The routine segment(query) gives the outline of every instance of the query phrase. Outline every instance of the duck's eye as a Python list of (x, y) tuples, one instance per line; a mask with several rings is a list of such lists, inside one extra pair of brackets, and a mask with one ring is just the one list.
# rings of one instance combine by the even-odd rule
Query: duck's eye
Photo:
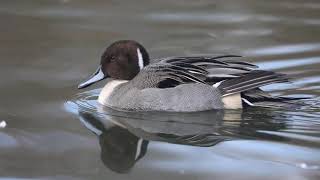
[(116, 60), (115, 56), (113, 56), (110, 58), (110, 62), (115, 62)]

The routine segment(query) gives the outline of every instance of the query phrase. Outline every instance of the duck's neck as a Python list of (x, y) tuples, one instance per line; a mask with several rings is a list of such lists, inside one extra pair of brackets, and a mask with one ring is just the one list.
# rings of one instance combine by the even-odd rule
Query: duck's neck
[(113, 92), (117, 86), (119, 86), (121, 84), (128, 82), (127, 80), (112, 80), (106, 84), (101, 91), (98, 99), (98, 102), (103, 105), (106, 105), (107, 101), (107, 100)]

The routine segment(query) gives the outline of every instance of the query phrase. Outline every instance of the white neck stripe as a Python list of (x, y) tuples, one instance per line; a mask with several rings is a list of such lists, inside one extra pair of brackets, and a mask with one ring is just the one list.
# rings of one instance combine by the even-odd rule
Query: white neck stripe
[(144, 67), (143, 59), (142, 54), (139, 48), (137, 48), (138, 63), (140, 70)]

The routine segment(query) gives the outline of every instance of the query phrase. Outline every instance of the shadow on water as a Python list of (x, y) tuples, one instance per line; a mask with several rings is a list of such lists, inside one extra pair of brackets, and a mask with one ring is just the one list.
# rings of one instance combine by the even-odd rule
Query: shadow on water
[[(302, 144), (305, 146), (316, 147), (320, 147), (320, 122), (311, 120), (312, 113), (299, 114), (292, 110), (265, 108), (250, 108), (242, 110), (217, 110), (201, 112), (184, 113), (142, 112), (124, 112), (118, 111), (99, 105), (96, 100), (99, 90), (92, 90), (80, 94), (72, 101), (67, 102), (65, 106), (67, 110), (77, 114), (80, 121), (85, 127), (98, 137), (101, 151), (101, 159), (105, 166), (111, 170), (120, 173), (127, 173), (141, 159), (148, 153), (148, 144), (153, 141), (174, 144), (201, 147), (212, 147), (222, 142), (236, 140), (258, 140), (279, 142), (289, 144)], [(320, 118), (319, 113), (314, 113), (314, 118)], [(316, 165), (311, 167), (318, 169), (320, 167)], [(304, 121), (304, 115), (308, 117)], [(305, 104), (305, 106), (312, 106)]]

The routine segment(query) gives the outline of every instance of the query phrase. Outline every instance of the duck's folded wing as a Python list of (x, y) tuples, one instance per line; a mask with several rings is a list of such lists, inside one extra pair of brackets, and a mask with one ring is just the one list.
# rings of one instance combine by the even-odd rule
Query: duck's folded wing
[[(248, 73), (257, 68), (257, 66), (240, 60), (240, 56), (234, 55), (221, 55), (217, 56), (211, 55), (213, 56), (202, 56), (180, 57), (172, 57), (161, 59), (160, 58), (159, 63), (168, 64), (184, 67), (187, 66), (195, 66), (202, 69), (206, 71), (206, 75), (204, 81), (209, 84), (213, 84), (223, 80), (236, 78)], [(189, 71), (192, 74), (197, 77), (198, 76), (197, 72)]]
[(141, 70), (139, 74), (133, 79), (134, 86), (141, 89), (146, 88), (158, 87), (156, 88), (167, 88), (174, 87), (180, 84), (188, 83), (193, 82), (204, 83), (212, 85), (220, 81), (229, 79), (238, 78), (253, 71), (258, 66), (245, 62), (239, 60), (240, 56), (232, 55), (221, 55), (217, 56), (211, 55), (213, 56), (200, 56), (178, 57), (171, 57), (155, 60), (158, 62), (147, 66)]
[(288, 81), (288, 78), (283, 74), (260, 70), (256, 70), (257, 66), (246, 62), (240, 61), (234, 58), (239, 58), (239, 56), (231, 55), (225, 55), (223, 56), (204, 56), (182, 57), (173, 57), (161, 59), (156, 63), (149, 65), (142, 69), (138, 75), (133, 80), (134, 86), (142, 89), (155, 87), (160, 88), (167, 88), (174, 87), (180, 84), (195, 82), (200, 83), (204, 83), (213, 85), (221, 81), (219, 88), (223, 95), (227, 96), (231, 94), (244, 92), (255, 89), (268, 84)]

